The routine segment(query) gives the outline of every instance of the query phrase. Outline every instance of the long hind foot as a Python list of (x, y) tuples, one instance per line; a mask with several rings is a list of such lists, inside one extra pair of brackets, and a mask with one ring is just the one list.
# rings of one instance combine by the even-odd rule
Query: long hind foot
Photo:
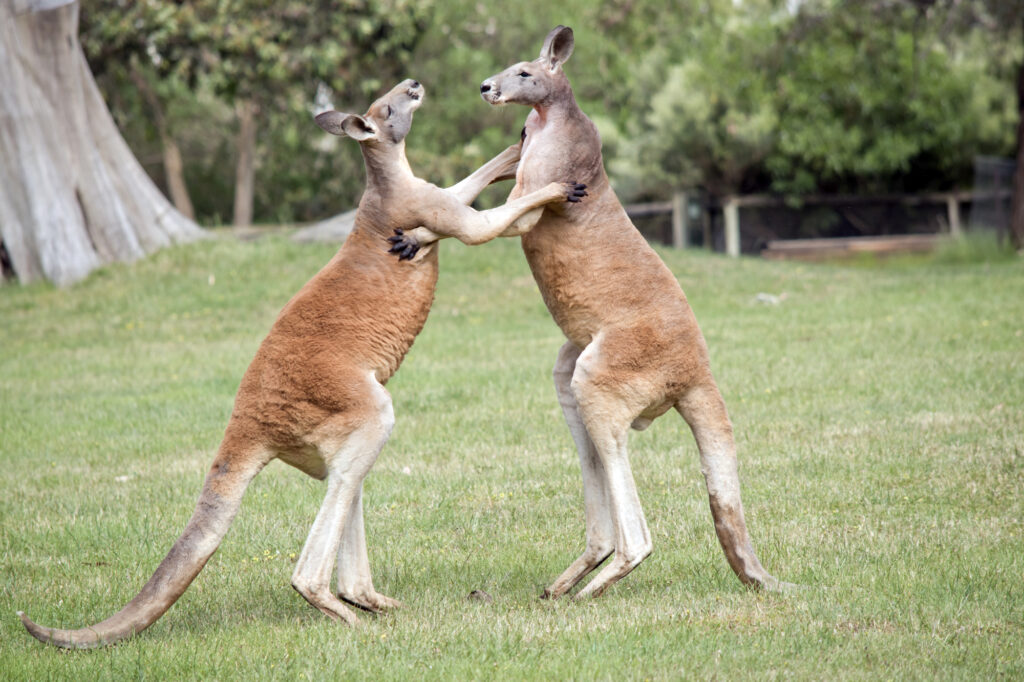
[(355, 592), (339, 593), (338, 597), (345, 602), (364, 610), (375, 613), (382, 613), (401, 608), (404, 606), (401, 602), (371, 589)]
[(560, 598), (575, 586), (579, 581), (607, 559), (613, 551), (609, 548), (600, 547), (592, 549), (588, 547), (581, 556), (574, 561), (542, 594), (540, 598), (552, 600)]
[(648, 538), (646, 543), (632, 550), (617, 551), (610, 562), (581, 590), (573, 596), (573, 600), (580, 600), (598, 597), (606, 591), (610, 586), (624, 577), (640, 564), (651, 552), (651, 545)]
[(351, 626), (359, 625), (359, 619), (355, 613), (331, 593), (326, 587), (318, 588), (303, 586), (293, 580), (293, 586), (307, 602), (335, 621), (342, 621)]

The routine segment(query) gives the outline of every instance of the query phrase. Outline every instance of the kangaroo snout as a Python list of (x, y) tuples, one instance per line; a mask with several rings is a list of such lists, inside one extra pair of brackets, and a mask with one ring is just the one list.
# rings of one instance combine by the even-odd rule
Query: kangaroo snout
[(492, 79), (488, 79), (481, 84), (480, 91), (483, 100), (492, 105), (500, 103), (501, 92)]

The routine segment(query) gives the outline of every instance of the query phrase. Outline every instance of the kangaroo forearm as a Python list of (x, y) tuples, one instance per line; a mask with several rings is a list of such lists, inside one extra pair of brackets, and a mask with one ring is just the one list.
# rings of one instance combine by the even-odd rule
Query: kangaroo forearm
[(414, 229), (405, 231), (405, 234), (408, 238), (421, 246), (427, 245), (448, 237), (449, 235), (439, 233), (424, 226), (421, 226)]
[(530, 210), (514, 221), (499, 236), (505, 238), (522, 236), (531, 230), (540, 220), (543, 214), (543, 207)]
[(506, 149), (486, 163), (469, 176), (446, 190), (457, 197), (461, 203), (468, 205), (489, 185), (498, 181), (514, 177), (516, 165), (519, 159), (520, 149), (519, 145), (515, 145)]
[[(445, 238), (454, 237), (467, 244), (472, 245), (483, 243), (497, 237), (518, 237), (530, 231), (539, 221), (543, 213), (543, 206), (525, 208), (517, 207), (507, 216), (488, 216), (479, 220), (472, 220), (462, 223), (454, 221), (449, 225), (437, 225), (432, 227), (420, 226), (411, 230), (406, 230), (406, 236), (420, 245), (425, 246)], [(478, 215), (489, 213), (486, 211)], [(532, 199), (528, 196), (523, 199)]]
[[(496, 181), (514, 177), (514, 170), (519, 158), (519, 149), (517, 145), (508, 148), (482, 166), (469, 176), (458, 183), (445, 190), (455, 196), (460, 203), (468, 206), (479, 194), (484, 188)], [(447, 237), (456, 235), (434, 230), (424, 225), (408, 232), (420, 245), (426, 245)]]
[[(466, 214), (465, 219), (443, 229), (450, 235), (469, 245), (481, 244), (502, 235), (516, 236), (530, 230), (539, 220), (539, 214), (531, 221), (527, 220), (513, 228), (513, 225), (525, 215), (548, 204), (562, 199), (562, 194), (558, 185), (554, 184), (520, 198), (512, 200), (502, 206), (473, 214)], [(511, 233), (504, 235), (511, 229)]]

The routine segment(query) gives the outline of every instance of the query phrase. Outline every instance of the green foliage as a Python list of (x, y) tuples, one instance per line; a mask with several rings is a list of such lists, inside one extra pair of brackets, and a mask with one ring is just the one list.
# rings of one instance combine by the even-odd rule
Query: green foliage
[[(1006, 72), (993, 74), (991, 64), (1007, 58), (972, 34), (955, 41), (943, 40), (941, 16), (920, 14), (911, 3), (841, 3), (824, 0), (802, 3), (794, 15), (770, 3), (722, 3), (693, 24), (689, 48), (673, 57), (652, 50), (639, 77), (658, 86), (637, 118), (626, 126), (636, 146), (617, 149), (610, 164), (624, 193), (665, 195), (670, 187), (701, 186), (716, 194), (769, 189), (795, 194), (818, 191), (875, 192), (946, 188), (966, 181), (976, 153), (1007, 153), (1012, 147), (1016, 113)], [(1019, 47), (1009, 51), (1019, 61)]]
[(752, 12), (745, 16), (732, 16), (723, 22), (715, 13), (698, 26), (687, 54), (680, 61), (663, 64), (658, 84), (641, 116), (634, 118), (628, 126), (635, 145), (624, 150), (627, 164), (612, 162), (613, 169), (645, 178), (635, 184), (646, 193), (665, 195), (672, 187), (704, 185), (715, 194), (736, 190), (773, 147), (778, 125), (769, 66), (778, 32), (777, 23), (767, 14), (757, 14)]
[[(408, 153), (415, 172), (439, 184), (452, 184), (517, 138), (526, 112), (520, 107), (490, 108), (479, 99), (478, 83), (512, 62), (535, 57), (545, 34), (558, 22), (574, 27), (578, 49), (565, 67), (582, 108), (599, 123), (612, 180), (625, 199), (664, 197), (675, 187), (696, 184), (713, 192), (914, 191), (967, 185), (973, 154), (1011, 154), (1017, 114), (1012, 82), (1023, 55), (1015, 12), (995, 0), (983, 4), (813, 0), (793, 4), (774, 0), (682, 0), (670, 10), (655, 0), (523, 2), (510, 21), (507, 5), (496, 0), (462, 0), (425, 4), (408, 1), (285, 3), (255, 0), (125, 3), (103, 0), (83, 5), (83, 41), (97, 71), (116, 70), (132, 55), (147, 65), (167, 102), (193, 101), (170, 118), (183, 143), (195, 203), (207, 221), (231, 210), (231, 97), (258, 96), (265, 112), (257, 172), (257, 217), (264, 221), (316, 219), (353, 206), (362, 190), (362, 165), (354, 144), (328, 144), (310, 119), (313, 96), (319, 83), (330, 85), (335, 108), (361, 112), (375, 96), (401, 78), (414, 77), (427, 85), (427, 99), (409, 137)], [(103, 84), (120, 122), (130, 118), (117, 108), (136, 110), (127, 80)], [(144, 120), (128, 135), (133, 145), (147, 148)], [(483, 205), (503, 200), (505, 190), (494, 189), (482, 198)]]
[[(325, 486), (278, 462), (256, 477), (220, 549), (178, 603), (142, 635), (104, 650), (70, 653), (45, 647), (28, 636), (13, 612), (19, 608), (46, 625), (72, 627), (109, 616), (142, 587), (187, 521), (221, 436), (242, 374), (281, 307), (332, 255), (332, 247), (295, 245), (284, 236), (243, 243), (222, 239), (164, 250), (141, 262), (105, 268), (69, 290), (40, 285), (0, 289), (0, 577), (0, 669), (5, 680), (89, 679), (360, 680), (450, 679), (1011, 680), (1024, 677), (1024, 485), (1023, 262), (1006, 260), (851, 268), (723, 258), (692, 251), (660, 251), (684, 287), (702, 327), (738, 439), (743, 499), (754, 545), (769, 570), (809, 588), (786, 596), (746, 590), (731, 572), (715, 537), (695, 445), (684, 422), (673, 411), (630, 439), (633, 468), (656, 549), (634, 572), (594, 602), (542, 601), (538, 594), (584, 547), (579, 465), (551, 383), (550, 369), (563, 337), (549, 317), (515, 239), (470, 248), (445, 242), (439, 288), (427, 325), (389, 388), (395, 402), (396, 428), (365, 484), (365, 516), (375, 586), (406, 607), (352, 629), (330, 622), (289, 587), (290, 576)], [(788, 294), (777, 307), (754, 303), (758, 292)], [(474, 588), (490, 593), (493, 605), (466, 599)]]
[[(307, 220), (351, 206), (360, 197), (362, 172), (358, 156), (342, 151), (343, 172), (334, 172), (336, 164), (315, 146), (324, 135), (312, 122), (312, 102), (319, 86), (327, 86), (356, 108), (364, 106), (403, 72), (428, 18), (431, 3), (408, 0), (281, 2), (274, 0), (152, 0), (137, 3), (105, 0), (84, 5), (81, 24), (82, 41), (95, 72), (115, 74), (104, 80), (110, 101), (117, 102), (119, 93), (133, 88), (122, 72), (128, 63), (142, 64), (167, 108), (180, 99), (191, 99), (193, 108), (206, 106), (208, 113), (191, 120), (172, 117), (172, 127), (186, 146), (197, 150), (186, 163), (197, 211), (203, 220), (213, 222), (230, 215), (234, 125), (219, 115), (240, 99), (255, 101), (263, 114), (262, 151), (257, 176), (257, 215), (263, 220)], [(211, 141), (210, 118), (223, 126)]]
[(130, 4), (119, 0), (103, 0), (85, 4), (82, 15), (82, 43), (95, 64), (134, 55), (144, 56), (164, 74), (194, 83), (201, 78), (217, 93), (231, 100), (238, 98), (254, 100), (266, 107), (289, 101), (299, 89), (308, 102), (319, 81), (338, 89), (353, 89), (368, 96), (380, 88), (382, 81), (364, 76), (368, 70), (379, 78), (401, 64), (401, 56), (409, 54), (423, 28), (430, 4), (408, 0), (376, 0), (372, 2), (249, 0), (151, 0)]
[[(963, 59), (937, 41), (936, 33), (909, 7), (897, 5), (888, 11), (853, 3), (840, 10), (798, 16), (781, 54), (777, 96), (778, 122), (777, 144), (767, 163), (777, 189), (795, 193), (825, 190), (882, 192), (941, 188), (961, 179), (980, 149), (1003, 145), (1012, 134), (1014, 120), (1006, 107), (993, 107), (992, 90), (1001, 90), (1005, 102), (1007, 87), (998, 88), (979, 59)], [(995, 139), (980, 137), (985, 132)]]

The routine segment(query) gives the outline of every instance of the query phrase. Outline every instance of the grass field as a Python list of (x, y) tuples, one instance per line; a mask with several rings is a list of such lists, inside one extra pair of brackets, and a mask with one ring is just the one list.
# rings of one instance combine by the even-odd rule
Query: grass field
[[(329, 246), (298, 246), (274, 235), (248, 244), (225, 238), (165, 251), (135, 265), (110, 267), (65, 291), (43, 285), (0, 288), (0, 678), (7, 680), (84, 679), (680, 679), (1023, 679), (1024, 656), (1024, 261), (970, 246), (922, 259), (842, 265), (802, 265), (663, 250), (700, 319), (738, 438), (744, 501), (754, 544), (770, 572), (808, 588), (785, 596), (747, 591), (731, 573), (715, 538), (692, 437), (674, 411), (630, 439), (633, 465), (655, 544), (653, 556), (598, 601), (544, 603), (537, 596), (583, 547), (582, 499), (577, 459), (555, 399), (549, 371), (561, 343), (515, 242), (443, 246), (441, 284), (427, 325), (390, 388), (398, 425), (365, 486), (370, 557), (378, 590), (405, 602), (405, 609), (352, 629), (329, 622), (288, 586), (292, 568), (322, 497), (324, 485), (276, 462), (256, 479), (224, 544), (176, 606), (142, 635), (104, 650), (70, 653), (43, 646), (27, 635), (13, 612), (20, 608), (45, 626), (79, 627), (105, 618), (136, 594), (185, 525), (225, 424), (241, 374), (281, 306), (333, 253)], [(493, 595), (493, 604), (466, 599), (476, 588)], [(760, 292), (782, 296), (778, 306), (755, 302)]]

